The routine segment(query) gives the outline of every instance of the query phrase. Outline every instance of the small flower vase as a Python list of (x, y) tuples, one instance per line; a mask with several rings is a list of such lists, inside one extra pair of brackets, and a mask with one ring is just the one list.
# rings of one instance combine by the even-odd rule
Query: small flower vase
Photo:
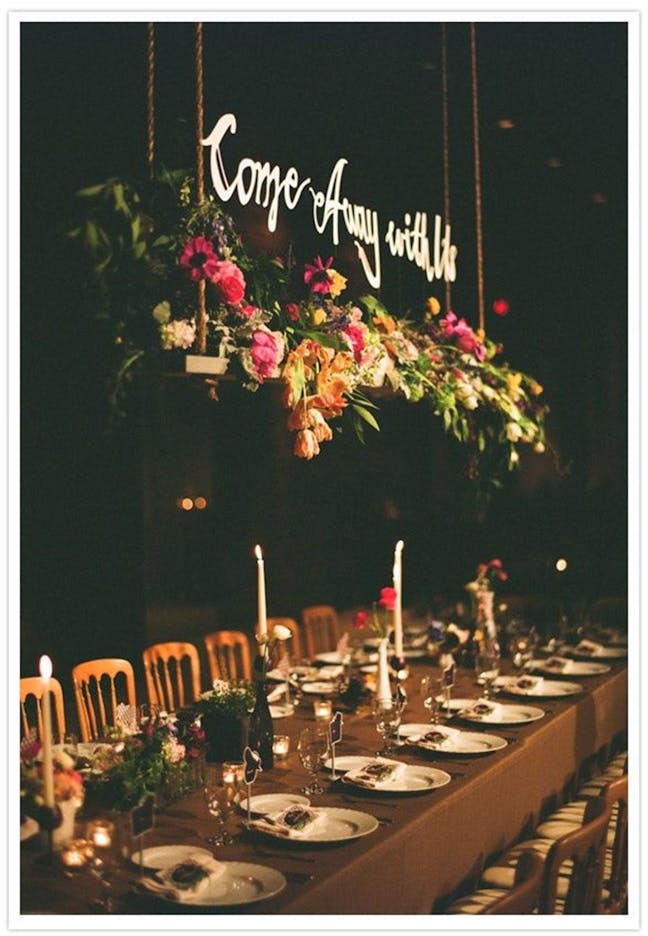
[(482, 630), (485, 636), (491, 639), (496, 639), (497, 635), (495, 622), (493, 605), (494, 601), (494, 592), (487, 589), (478, 589), (474, 594), (474, 616), (476, 628)]
[(386, 704), (391, 703), (392, 697), (389, 674), (388, 651), (388, 638), (381, 638), (378, 648), (378, 664), (376, 694), (376, 702)]
[(273, 724), (267, 697), (267, 686), (265, 676), (265, 660), (260, 656), (255, 659), (254, 667), (256, 684), (256, 693), (255, 706), (250, 718), (249, 746), (259, 754), (261, 759), (261, 766), (264, 771), (272, 768), (274, 760), (273, 749), (274, 733)]
[(206, 734), (207, 746), (205, 754), (206, 763), (221, 763), (227, 761), (242, 761), (243, 750), (248, 742), (249, 726), (249, 717), (232, 715), (222, 712), (205, 712), (202, 717), (202, 727)]
[(55, 849), (60, 849), (72, 839), (74, 839), (76, 814), (83, 802), (82, 799), (74, 798), (58, 802), (62, 818), (61, 824), (52, 831), (52, 844)]

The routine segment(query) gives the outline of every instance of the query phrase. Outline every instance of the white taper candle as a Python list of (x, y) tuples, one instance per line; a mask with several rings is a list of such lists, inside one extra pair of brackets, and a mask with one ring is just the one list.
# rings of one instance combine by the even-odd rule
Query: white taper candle
[(55, 806), (54, 789), (54, 773), (53, 769), (52, 734), (50, 684), (53, 669), (51, 659), (44, 654), (39, 660), (39, 671), (43, 684), (43, 692), (41, 704), (43, 728), (42, 747), (44, 794), (44, 801), (46, 806), (51, 808)]

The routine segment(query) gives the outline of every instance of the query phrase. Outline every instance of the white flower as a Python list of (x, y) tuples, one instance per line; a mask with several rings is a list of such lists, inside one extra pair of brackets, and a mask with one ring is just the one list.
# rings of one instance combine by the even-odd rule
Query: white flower
[(462, 400), (464, 407), (469, 410), (475, 410), (479, 405), (479, 400), (477, 396), (473, 395), (469, 395)]
[(509, 461), (511, 465), (516, 465), (519, 461), (519, 453), (515, 450), (513, 450), (510, 454), (510, 456)]
[(539, 454), (543, 454), (545, 450), (545, 446), (543, 442), (539, 441), (535, 443), (534, 447), (534, 451)]
[(284, 625), (276, 624), (273, 629), (272, 634), (272, 639), (282, 641), (284, 641), (291, 638), (292, 634), (289, 628)]
[(155, 320), (162, 325), (168, 323), (171, 317), (171, 309), (169, 301), (164, 301), (157, 304), (154, 308), (152, 314)]
[(72, 771), (75, 765), (75, 761), (70, 755), (63, 751), (59, 751), (54, 754), (53, 759), (56, 765), (63, 771)]
[(193, 321), (185, 319), (181, 320), (173, 320), (160, 325), (160, 332), (161, 342), (163, 350), (182, 349), (187, 349), (191, 347), (195, 339), (195, 325)]
[[(213, 691), (219, 694), (223, 694), (228, 691), (229, 686), (228, 682), (224, 680), (220, 679), (215, 679), (212, 685)], [(207, 696), (211, 695), (209, 692)]]
[(493, 401), (497, 399), (498, 395), (494, 389), (488, 385), (483, 385), (481, 392), (485, 400), (489, 401)]
[(509, 422), (506, 426), (506, 436), (509, 441), (514, 443), (520, 440), (522, 433), (522, 429), (517, 423), (513, 422)]
[(169, 737), (164, 742), (162, 748), (163, 758), (169, 763), (177, 763), (185, 758), (185, 746), (177, 741), (174, 737)]

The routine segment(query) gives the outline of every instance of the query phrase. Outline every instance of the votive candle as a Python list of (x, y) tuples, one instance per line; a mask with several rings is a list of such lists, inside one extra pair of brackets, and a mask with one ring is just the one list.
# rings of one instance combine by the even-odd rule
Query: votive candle
[(62, 848), (60, 854), (61, 861), (66, 867), (73, 868), (78, 868), (83, 867), (91, 856), (92, 850), (88, 842), (84, 839), (73, 839)]
[(290, 737), (287, 735), (275, 735), (273, 742), (273, 754), (278, 759), (285, 759), (289, 753), (290, 745)]
[(327, 722), (332, 717), (332, 704), (330, 699), (318, 699), (313, 702), (313, 708), (316, 721), (321, 722)]
[(222, 768), (222, 779), (224, 784), (229, 784), (242, 785), (244, 781), (244, 766), (243, 762), (224, 762)]
[(97, 820), (90, 823), (88, 827), (88, 837), (93, 846), (99, 848), (108, 848), (113, 844), (114, 824), (108, 820)]

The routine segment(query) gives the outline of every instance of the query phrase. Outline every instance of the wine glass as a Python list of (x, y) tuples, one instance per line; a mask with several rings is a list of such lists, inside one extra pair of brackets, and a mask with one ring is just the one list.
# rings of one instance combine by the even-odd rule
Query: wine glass
[(439, 704), (437, 697), (438, 687), (438, 681), (432, 677), (427, 676), (421, 678), (421, 691), (423, 698), (423, 705), (428, 712), (431, 725), (438, 724)]
[(491, 643), (480, 649), (476, 657), (476, 668), (477, 676), (483, 686), (483, 697), (488, 700), (494, 694), (493, 691), (494, 684), (499, 675), (500, 669), (500, 655), (499, 648), (495, 643)]
[(322, 731), (315, 727), (307, 727), (302, 730), (299, 737), (297, 748), (301, 764), (310, 774), (310, 782), (306, 787), (302, 788), (302, 792), (308, 794), (322, 794), (324, 789), (317, 780), (317, 772), (329, 754), (329, 740), (328, 731)]
[(400, 725), (403, 707), (399, 700), (376, 700), (374, 704), (373, 716), (376, 729), (383, 739), (383, 749), (377, 752), (378, 755), (388, 755), (396, 752), (395, 742)]
[(235, 793), (235, 784), (223, 783), (216, 770), (212, 767), (207, 767), (205, 774), (204, 795), (208, 811), (216, 821), (216, 829), (215, 833), (206, 837), (206, 841), (211, 845), (217, 847), (231, 844), (234, 840), (225, 829), (225, 823), (233, 809)]

